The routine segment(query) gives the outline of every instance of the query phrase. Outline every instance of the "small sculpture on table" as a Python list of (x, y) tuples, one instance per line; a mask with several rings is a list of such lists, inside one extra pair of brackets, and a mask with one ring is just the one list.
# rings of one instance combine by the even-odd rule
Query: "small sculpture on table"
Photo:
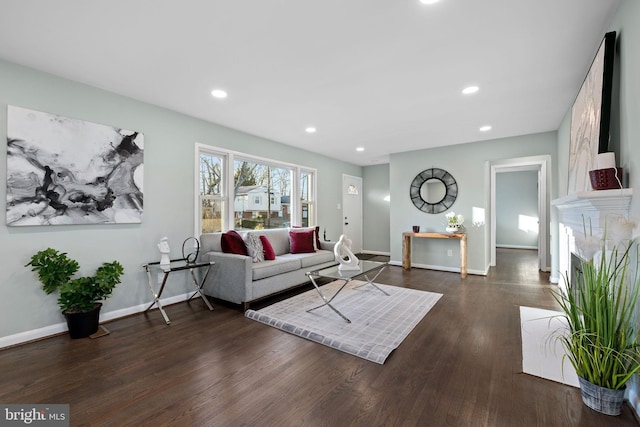
[[(198, 239), (194, 237), (189, 237), (184, 240), (182, 247), (182, 255), (183, 259), (188, 263), (186, 264), (191, 264), (195, 263), (198, 259), (200, 248), (200, 243)], [(193, 241), (193, 246), (191, 246), (191, 241)], [(194, 249), (189, 250), (190, 246)]]
[(160, 266), (161, 265), (170, 265), (170, 256), (169, 258), (170, 248), (168, 242), (168, 238), (163, 236), (157, 246), (161, 254)]
[(334, 255), (336, 260), (339, 264), (338, 270), (360, 270), (359, 259), (355, 256), (351, 250), (351, 240), (344, 234), (340, 236), (339, 240), (334, 247)]

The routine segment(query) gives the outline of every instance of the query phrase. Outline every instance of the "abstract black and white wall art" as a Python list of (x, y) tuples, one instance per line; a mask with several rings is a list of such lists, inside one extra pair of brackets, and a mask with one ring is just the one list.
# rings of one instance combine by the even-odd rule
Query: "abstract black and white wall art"
[(142, 133), (9, 105), (8, 110), (7, 135), (7, 196), (6, 221), (8, 226), (20, 226), (85, 224), (141, 223), (143, 213), (143, 167), (144, 137)]
[(570, 143), (567, 194), (592, 190), (588, 171), (596, 169), (596, 160), (598, 153), (608, 151), (609, 137), (614, 57), (616, 32), (611, 32), (606, 34), (594, 59), (572, 107), (570, 138)]

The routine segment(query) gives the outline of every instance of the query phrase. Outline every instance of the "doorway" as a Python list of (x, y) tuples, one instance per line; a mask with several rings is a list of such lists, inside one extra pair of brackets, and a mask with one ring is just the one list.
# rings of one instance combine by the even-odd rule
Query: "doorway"
[(351, 248), (352, 252), (356, 254), (361, 252), (363, 243), (362, 238), (362, 178), (354, 176), (343, 174), (342, 196), (343, 202), (343, 229), (342, 234), (344, 234), (352, 241)]
[[(539, 238), (539, 213), (537, 188), (538, 184), (538, 170), (527, 170), (523, 171), (496, 173), (496, 248), (527, 249), (537, 251)], [(496, 261), (501, 260), (498, 255)]]
[(547, 183), (548, 183), (548, 166), (549, 160), (545, 155), (543, 159), (528, 160), (516, 159), (503, 161), (499, 164), (492, 164), (491, 169), (490, 204), (491, 202), (490, 252), (491, 256), (490, 261), (490, 266), (496, 266), (496, 250), (497, 244), (496, 240), (497, 232), (496, 210), (497, 202), (497, 190), (496, 186), (497, 174), (508, 172), (537, 171), (538, 229), (538, 239), (537, 243), (538, 261), (538, 267), (540, 271), (549, 271), (548, 261), (549, 235)]

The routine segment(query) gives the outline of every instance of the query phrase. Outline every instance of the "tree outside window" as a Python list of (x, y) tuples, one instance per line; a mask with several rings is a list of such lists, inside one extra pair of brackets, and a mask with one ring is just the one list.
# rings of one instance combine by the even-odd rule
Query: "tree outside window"
[[(236, 229), (263, 229), (287, 227), (291, 224), (290, 209), (290, 198), (292, 170), (284, 167), (244, 160), (235, 160), (234, 165), (234, 216)], [(246, 203), (246, 200), (252, 200), (252, 203)]]
[(223, 158), (216, 155), (205, 153), (201, 153), (200, 158), (199, 181), (200, 213), (200, 228), (203, 233), (222, 231), (222, 221), (225, 203), (222, 194), (222, 172)]

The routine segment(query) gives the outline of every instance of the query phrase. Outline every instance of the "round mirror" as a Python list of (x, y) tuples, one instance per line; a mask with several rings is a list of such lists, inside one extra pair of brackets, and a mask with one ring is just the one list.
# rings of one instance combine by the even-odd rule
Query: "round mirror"
[(432, 204), (438, 203), (443, 200), (446, 195), (446, 187), (442, 181), (436, 178), (432, 178), (425, 181), (422, 185), (420, 189), (420, 197), (426, 202)]
[(443, 212), (453, 205), (457, 197), (458, 190), (456, 181), (447, 171), (437, 168), (432, 168), (424, 171), (417, 175), (411, 183), (410, 192), (411, 199), (414, 205), (423, 212), (435, 214)]

